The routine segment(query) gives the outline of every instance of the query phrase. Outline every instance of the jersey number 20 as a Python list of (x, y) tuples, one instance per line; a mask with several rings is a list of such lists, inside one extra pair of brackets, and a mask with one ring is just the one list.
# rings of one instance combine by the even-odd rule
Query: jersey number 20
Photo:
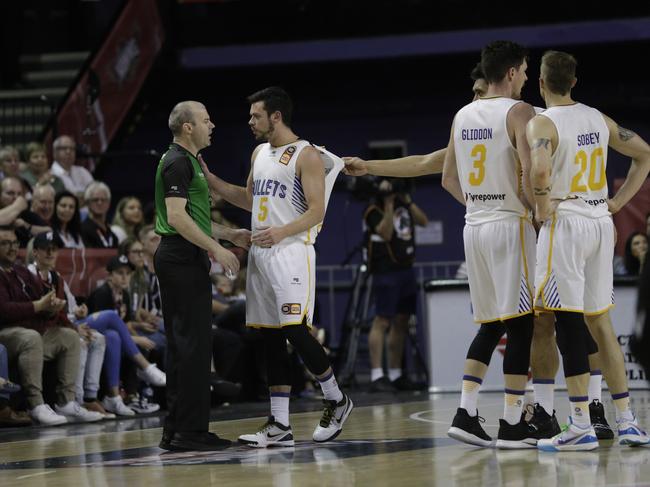
[[(596, 191), (602, 189), (606, 183), (606, 179), (604, 159), (603, 149), (599, 147), (592, 152), (590, 159), (584, 150), (580, 150), (575, 157), (574, 163), (580, 166), (578, 173), (573, 177), (570, 190), (572, 192), (586, 192), (589, 190)], [(583, 175), (587, 172), (588, 158), (589, 160), (589, 171), (587, 185), (584, 184)]]

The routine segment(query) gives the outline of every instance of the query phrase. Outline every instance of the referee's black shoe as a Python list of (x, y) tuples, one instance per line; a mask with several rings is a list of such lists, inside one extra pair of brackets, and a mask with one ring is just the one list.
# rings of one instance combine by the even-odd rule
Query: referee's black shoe
[(208, 432), (191, 432), (181, 433), (177, 432), (168, 442), (165, 442), (165, 436), (158, 447), (172, 451), (213, 451), (225, 449), (232, 445), (232, 441), (218, 437), (216, 434)]
[(173, 432), (166, 431), (164, 428), (161, 440), (159, 444), (159, 448), (170, 451), (174, 451), (170, 444), (174, 434)]

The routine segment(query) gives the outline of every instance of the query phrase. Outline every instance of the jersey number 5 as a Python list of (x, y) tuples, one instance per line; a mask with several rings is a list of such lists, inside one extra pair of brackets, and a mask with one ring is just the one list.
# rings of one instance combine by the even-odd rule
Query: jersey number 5
[(258, 216), (258, 221), (262, 222), (266, 220), (268, 216), (268, 206), (267, 208), (266, 204), (268, 201), (268, 197), (261, 197), (260, 200), (259, 212), (257, 216)]
[[(586, 192), (589, 190), (596, 191), (602, 189), (606, 183), (606, 179), (603, 149), (599, 147), (594, 150), (589, 158), (586, 152), (582, 150), (577, 153), (575, 157), (574, 163), (580, 166), (578, 173), (573, 177), (570, 190), (572, 192)], [(583, 174), (587, 171), (588, 159), (589, 159), (589, 171), (587, 184), (585, 185), (583, 179)]]
[(471, 157), (474, 158), (473, 165), (476, 170), (469, 173), (469, 181), (470, 185), (475, 186), (479, 186), (483, 182), (485, 175), (485, 168), (484, 164), (486, 159), (486, 149), (485, 145), (481, 144), (476, 144), (472, 149), (471, 153)]

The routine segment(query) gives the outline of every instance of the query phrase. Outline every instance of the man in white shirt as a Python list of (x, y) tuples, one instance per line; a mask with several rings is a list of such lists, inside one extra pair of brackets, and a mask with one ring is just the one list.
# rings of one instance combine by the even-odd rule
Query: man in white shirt
[(67, 190), (73, 193), (79, 198), (80, 206), (84, 206), (84, 192), (87, 187), (94, 179), (90, 172), (82, 166), (75, 165), (76, 155), (76, 143), (74, 139), (67, 135), (62, 135), (55, 139), (53, 143), (54, 162), (51, 169), (52, 174), (60, 178), (63, 182)]

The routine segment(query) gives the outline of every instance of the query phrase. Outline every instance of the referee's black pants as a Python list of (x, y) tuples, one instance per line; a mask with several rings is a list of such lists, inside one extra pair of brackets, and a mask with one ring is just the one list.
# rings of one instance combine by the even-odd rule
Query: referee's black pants
[(211, 326), (211, 310), (212, 290), (209, 274), (210, 262), (206, 252), (180, 236), (164, 236), (154, 257), (155, 269), (160, 285), (163, 314), (168, 345), (166, 369), (167, 379), (166, 391), (167, 395), (168, 415), (165, 422), (165, 433), (170, 434), (177, 432), (207, 432), (210, 412), (210, 364), (212, 347)]

